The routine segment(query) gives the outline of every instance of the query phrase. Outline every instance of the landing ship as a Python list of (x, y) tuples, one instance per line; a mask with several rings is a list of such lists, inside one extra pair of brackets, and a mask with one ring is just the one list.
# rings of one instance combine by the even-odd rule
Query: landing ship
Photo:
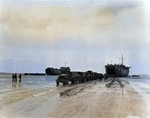
[(120, 64), (116, 64), (112, 65), (114, 64), (109, 64), (105, 65), (106, 75), (106, 76), (113, 77), (128, 77), (129, 73), (129, 68), (131, 68), (124, 65), (123, 64), (123, 59), (124, 59), (122, 54), (122, 59), (121, 57), (122, 63)]

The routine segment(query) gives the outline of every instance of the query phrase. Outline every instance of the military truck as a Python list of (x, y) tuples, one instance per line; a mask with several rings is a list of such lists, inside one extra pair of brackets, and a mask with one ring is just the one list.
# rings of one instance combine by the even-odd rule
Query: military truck
[(75, 72), (69, 72), (65, 74), (62, 74), (58, 76), (58, 79), (56, 79), (56, 83), (58, 87), (59, 85), (59, 83), (63, 83), (63, 85), (68, 85), (69, 83), (69, 82), (73, 84), (84, 82), (98, 79), (102, 79), (103, 78), (103, 74), (90, 71), (84, 72), (77, 72), (73, 71)]

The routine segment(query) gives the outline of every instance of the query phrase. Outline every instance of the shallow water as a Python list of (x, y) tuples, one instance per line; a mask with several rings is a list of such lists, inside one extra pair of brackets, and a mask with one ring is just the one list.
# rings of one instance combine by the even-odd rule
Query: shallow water
[(150, 77), (140, 77), (138, 78), (121, 78), (124, 80), (128, 81), (137, 92), (140, 92), (149, 94), (150, 92)]
[(147, 106), (149, 109), (150, 111), (150, 77), (143, 77), (139, 78), (121, 78), (124, 80), (128, 81), (130, 84), (135, 90), (142, 98), (147, 105)]
[(22, 81), (20, 82), (16, 81), (18, 82), (12, 82), (12, 78), (11, 75), (4, 74), (2, 75), (1, 73), (0, 78), (0, 93), (4, 92), (9, 91), (16, 88), (22, 89), (27, 88), (41, 88), (54, 87), (56, 86), (56, 82), (55, 81), (57, 77), (58, 76), (32, 76), (30, 75), (22, 76)]

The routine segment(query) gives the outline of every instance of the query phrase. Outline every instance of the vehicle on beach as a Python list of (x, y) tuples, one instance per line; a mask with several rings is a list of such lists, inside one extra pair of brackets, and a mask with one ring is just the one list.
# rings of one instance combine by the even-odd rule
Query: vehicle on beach
[(103, 74), (90, 71), (84, 72), (78, 72), (72, 71), (74, 72), (69, 72), (65, 74), (62, 74), (58, 76), (58, 79), (56, 79), (56, 83), (58, 87), (59, 85), (59, 83), (63, 83), (63, 85), (68, 85), (69, 83), (69, 82), (73, 84), (84, 82), (92, 80), (102, 79), (104, 77)]

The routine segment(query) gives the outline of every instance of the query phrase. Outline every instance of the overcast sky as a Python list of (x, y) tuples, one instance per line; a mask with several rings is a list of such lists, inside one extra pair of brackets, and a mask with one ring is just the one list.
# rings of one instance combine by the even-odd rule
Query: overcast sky
[(105, 73), (105, 69), (104, 66), (108, 63), (116, 64), (121, 63), (121, 55), (124, 55), (124, 65), (132, 67), (130, 74), (150, 74), (150, 28), (149, 30), (150, 22), (150, 4), (148, 0), (140, 1), (125, 1), (121, 0), (117, 1), (109, 0), (64, 0), (52, 1), (44, 0), (1, 0), (0, 5), (0, 72), (44, 72), (47, 67), (59, 68), (67, 63), (66, 65), (70, 67), (74, 71), (85, 71), (90, 70)]

